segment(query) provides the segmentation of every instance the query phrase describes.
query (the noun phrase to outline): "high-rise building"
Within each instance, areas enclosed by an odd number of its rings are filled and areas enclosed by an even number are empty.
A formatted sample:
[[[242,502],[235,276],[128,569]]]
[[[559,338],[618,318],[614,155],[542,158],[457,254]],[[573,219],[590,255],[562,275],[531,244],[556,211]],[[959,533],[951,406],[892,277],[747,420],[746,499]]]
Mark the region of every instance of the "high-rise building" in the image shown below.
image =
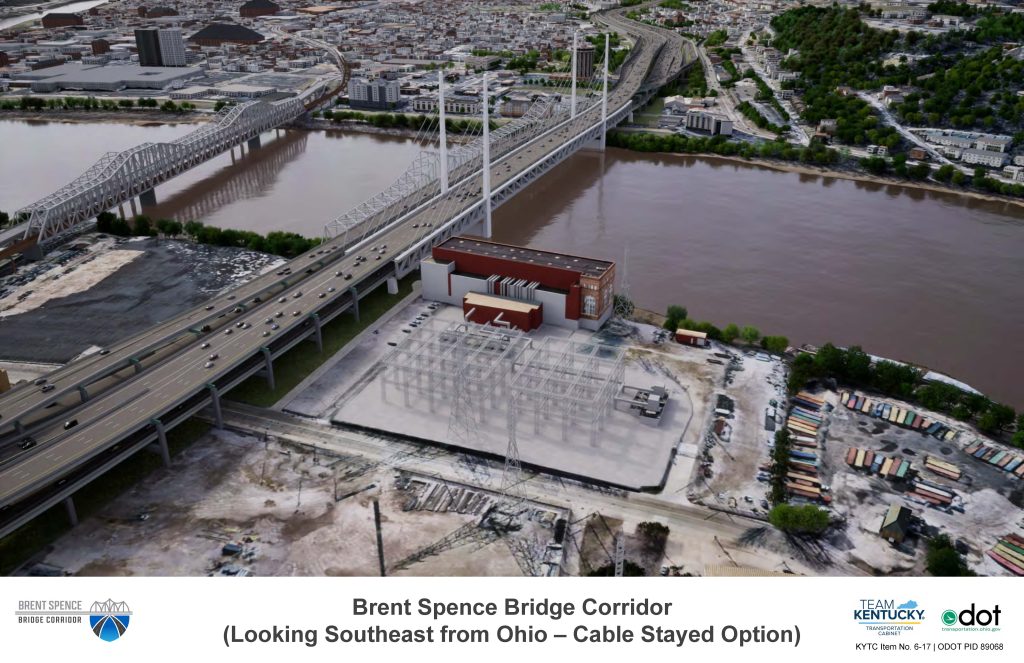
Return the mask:
[[[576,61],[577,71],[577,78],[581,80],[588,80],[593,76],[595,63],[595,47],[587,41],[577,47],[577,57]]]
[[[139,57],[140,66],[186,66],[186,60],[183,37],[180,29],[174,28],[164,29],[149,28],[145,29],[136,29],[135,34]]]
[[[400,98],[400,83],[396,81],[391,81],[380,79],[369,81],[365,79],[356,78],[349,81],[349,103],[352,108],[383,109],[391,109],[398,105]]]

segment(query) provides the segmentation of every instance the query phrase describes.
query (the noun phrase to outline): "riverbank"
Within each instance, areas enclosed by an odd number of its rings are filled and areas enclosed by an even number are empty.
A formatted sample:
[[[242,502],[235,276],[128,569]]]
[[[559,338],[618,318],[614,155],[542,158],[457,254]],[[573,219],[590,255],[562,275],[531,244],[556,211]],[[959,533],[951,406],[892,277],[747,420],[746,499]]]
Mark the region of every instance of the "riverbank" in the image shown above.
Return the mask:
[[[922,182],[896,178],[876,176],[856,170],[831,168],[777,160],[720,155],[709,153],[688,153],[658,152],[654,154],[684,157],[694,157],[711,161],[741,163],[768,168],[776,171],[835,178],[884,185],[896,186],[967,197],[986,201],[1012,204],[1024,209],[1024,199],[985,193],[967,189],[947,186],[932,182]]]
[[[154,126],[170,124],[183,124],[207,122],[213,117],[211,114],[194,112],[188,113],[171,113],[160,111],[89,111],[67,110],[28,111],[13,110],[0,112],[0,121],[11,120],[34,122],[58,122],[72,124],[88,124],[92,123],[113,124],[128,124],[136,126]]]

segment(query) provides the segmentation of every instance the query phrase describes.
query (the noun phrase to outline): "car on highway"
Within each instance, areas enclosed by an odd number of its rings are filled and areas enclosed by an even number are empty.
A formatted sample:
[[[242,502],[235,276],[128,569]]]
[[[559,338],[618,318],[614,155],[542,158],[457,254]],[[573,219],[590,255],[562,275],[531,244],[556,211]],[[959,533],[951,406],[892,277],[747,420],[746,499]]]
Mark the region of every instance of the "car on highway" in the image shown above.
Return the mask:
[[[210,347],[210,343],[208,342],[203,342],[205,343],[201,344],[201,349],[206,349]]]
[[[205,308],[206,311],[209,311],[214,309],[214,306],[212,305],[207,305]]]
[[[281,297],[278,299],[278,303],[284,303],[287,301],[286,297]]]
[[[74,427],[78,425],[78,420],[76,419],[72,419],[67,421],[64,423],[64,430],[69,430]]]
[[[46,384],[48,378],[42,377],[34,381],[34,385],[40,386]]]
[[[224,331],[224,335],[231,335],[233,331],[233,329],[229,328]]]
[[[263,337],[269,337],[271,334],[271,332],[269,331],[264,331],[262,334]]]
[[[349,273],[345,275],[344,279],[347,280],[351,280],[353,274]]]
[[[47,393],[55,389],[57,387],[56,386],[52,384],[48,384],[44,386],[43,386],[41,390],[41,393]]]
[[[110,350],[108,349],[101,349],[98,354],[102,356],[108,355],[110,352]]]
[[[273,324],[271,327],[272,330],[276,330],[280,329],[280,325],[277,324]]]
[[[275,314],[274,318],[279,318],[283,317],[283,311],[279,311]]]
[[[206,362],[204,366],[207,370],[215,366],[214,362]]]
[[[322,292],[320,294],[319,292],[318,298],[322,299],[326,297],[326,293]]]
[[[21,441],[18,445],[21,450],[26,450],[36,446],[37,442],[34,438],[29,437]]]
[[[297,291],[297,292],[293,294],[293,299],[297,299],[301,297],[302,296],[302,292],[301,291]]]
[[[292,317],[298,317],[301,313],[301,311],[297,310],[295,310],[292,315],[294,316]]]
[[[212,361],[213,361],[219,358],[219,354],[217,353],[213,353],[209,355],[208,359]]]

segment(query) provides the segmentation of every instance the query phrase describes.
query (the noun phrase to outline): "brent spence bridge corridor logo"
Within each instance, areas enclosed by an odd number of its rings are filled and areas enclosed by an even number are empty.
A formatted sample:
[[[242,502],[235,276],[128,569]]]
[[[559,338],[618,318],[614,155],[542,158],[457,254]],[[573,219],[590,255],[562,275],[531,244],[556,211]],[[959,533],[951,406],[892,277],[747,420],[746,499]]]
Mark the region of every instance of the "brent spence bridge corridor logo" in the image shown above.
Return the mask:
[[[30,625],[73,625],[87,624],[95,636],[104,641],[111,642],[118,640],[127,630],[132,613],[125,601],[106,600],[93,602],[88,610],[84,609],[83,601],[77,600],[18,600],[18,608],[15,613],[19,624]]]
[[[866,630],[885,636],[900,635],[904,632],[912,630],[923,622],[925,611],[913,600],[902,601],[878,599],[860,599],[858,608],[854,610],[854,619],[859,624],[864,626]]]

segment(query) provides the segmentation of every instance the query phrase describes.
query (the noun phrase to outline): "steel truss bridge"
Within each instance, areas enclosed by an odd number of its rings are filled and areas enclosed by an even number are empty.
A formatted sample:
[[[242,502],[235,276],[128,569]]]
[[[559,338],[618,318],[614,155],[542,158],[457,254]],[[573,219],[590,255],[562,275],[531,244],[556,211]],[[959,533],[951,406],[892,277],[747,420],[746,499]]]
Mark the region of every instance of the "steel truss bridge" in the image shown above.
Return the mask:
[[[75,180],[55,192],[15,213],[15,218],[28,215],[23,238],[36,236],[38,242],[43,242],[128,201],[175,177],[181,173],[269,130],[298,118],[306,109],[302,99],[293,98],[280,102],[253,101],[222,109],[214,120],[172,142],[145,143],[123,151],[107,153]]]
[[[74,361],[48,374],[45,392],[38,384],[22,384],[0,397],[0,536],[4,536],[62,501],[75,523],[74,493],[141,449],[152,448],[168,463],[167,431],[204,408],[212,408],[216,422],[221,423],[221,395],[253,375],[262,374],[273,389],[275,360],[302,341],[313,341],[322,349],[322,326],[343,313],[359,316],[359,299],[386,282],[395,291],[398,278],[413,271],[432,246],[482,220],[487,205],[482,196],[482,141],[474,141],[449,152],[449,187],[442,191],[437,153],[423,153],[394,186],[325,226],[325,243],[290,261],[286,270],[264,274],[193,309],[88,357]],[[498,206],[574,152],[587,145],[601,146],[606,129],[624,119],[686,65],[666,31],[630,21],[617,9],[596,18],[610,28],[633,36],[635,45],[607,99],[588,97],[574,117],[557,101],[538,104],[527,115],[492,133],[488,179],[494,183],[490,203]],[[234,108],[221,121],[190,137],[190,158],[198,159],[235,141],[242,141],[302,110],[293,102],[271,111],[272,105],[256,103]],[[137,181],[119,182],[108,195],[126,195],[158,180],[163,165],[154,160],[128,161],[136,154],[174,154],[142,146],[100,163],[95,172],[97,182],[115,181],[124,163],[140,164],[146,174]],[[67,196],[101,211],[110,207],[101,196],[89,197],[78,191]],[[34,208],[39,229],[61,227],[55,216],[45,220],[46,207]]]

